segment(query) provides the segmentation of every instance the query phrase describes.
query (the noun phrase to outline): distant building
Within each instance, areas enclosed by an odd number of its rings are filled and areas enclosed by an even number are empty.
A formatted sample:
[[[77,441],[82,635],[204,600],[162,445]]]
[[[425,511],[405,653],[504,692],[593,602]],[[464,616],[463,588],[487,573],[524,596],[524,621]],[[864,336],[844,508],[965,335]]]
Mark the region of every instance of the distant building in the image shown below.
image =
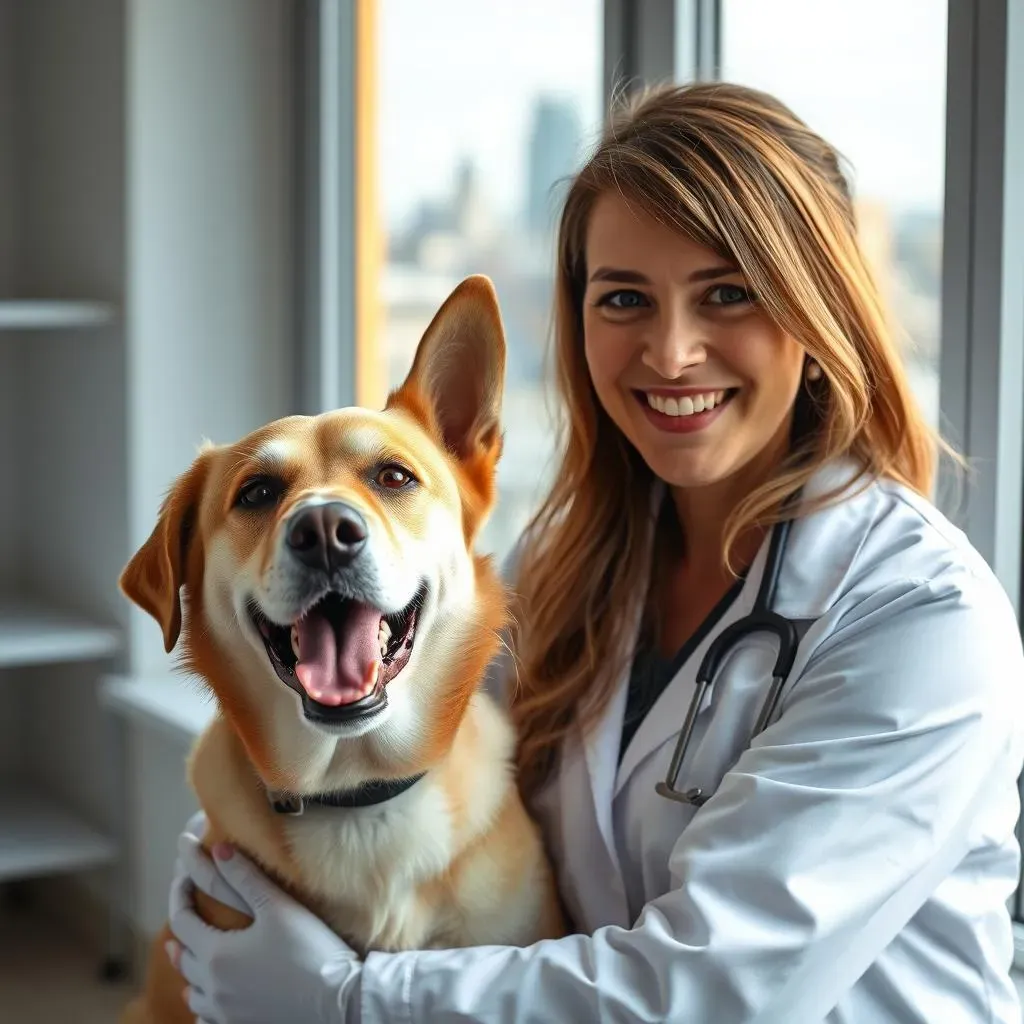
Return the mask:
[[[534,106],[527,152],[527,183],[525,209],[526,228],[533,234],[543,236],[549,232],[555,222],[567,179],[577,170],[582,132],[581,122],[574,104],[554,97],[539,97]]]

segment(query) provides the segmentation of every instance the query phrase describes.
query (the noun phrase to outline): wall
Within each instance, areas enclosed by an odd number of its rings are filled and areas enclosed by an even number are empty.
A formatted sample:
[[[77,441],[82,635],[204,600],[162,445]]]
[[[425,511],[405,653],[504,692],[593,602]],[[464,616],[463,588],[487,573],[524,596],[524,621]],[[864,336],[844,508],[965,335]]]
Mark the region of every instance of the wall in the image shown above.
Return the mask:
[[[129,548],[138,547],[152,530],[161,498],[176,476],[186,469],[203,437],[226,442],[294,409],[293,252],[292,29],[288,0],[174,0],[135,0],[128,30],[129,71],[127,80],[129,252],[128,278]],[[195,804],[183,782],[184,747],[142,728],[131,735],[134,918],[144,931],[153,931],[163,921],[178,832]],[[169,667],[156,623],[139,611],[130,618],[129,666],[136,674],[165,673]]]
[[[204,437],[227,442],[293,409],[292,217],[291,34],[286,0],[254,4],[249,0],[175,0],[139,0],[132,7],[128,109],[130,139],[129,210],[131,263],[129,268],[130,536],[132,548],[141,544],[152,529],[161,497],[177,475],[186,469]],[[131,620],[131,666],[137,672],[164,670],[167,664],[154,623],[140,613]]]
[[[133,865],[132,892],[132,918],[139,935],[148,937],[154,935],[166,920],[169,885],[177,852],[177,839],[183,826],[198,807],[192,791],[183,783],[183,767],[188,745],[170,737],[166,731],[140,725],[132,728],[129,743],[129,756],[133,765],[130,794],[131,849],[130,861]]]

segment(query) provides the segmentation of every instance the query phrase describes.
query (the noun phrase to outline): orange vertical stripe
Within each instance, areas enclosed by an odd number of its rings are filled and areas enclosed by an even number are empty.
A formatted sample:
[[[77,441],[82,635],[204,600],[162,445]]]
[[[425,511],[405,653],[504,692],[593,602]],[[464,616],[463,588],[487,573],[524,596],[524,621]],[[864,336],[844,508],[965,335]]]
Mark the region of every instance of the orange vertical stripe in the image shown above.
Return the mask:
[[[355,137],[355,202],[356,400],[359,405],[381,408],[386,397],[386,353],[384,339],[384,312],[381,301],[381,278],[384,262],[384,237],[379,200],[377,101],[377,0],[356,0]]]

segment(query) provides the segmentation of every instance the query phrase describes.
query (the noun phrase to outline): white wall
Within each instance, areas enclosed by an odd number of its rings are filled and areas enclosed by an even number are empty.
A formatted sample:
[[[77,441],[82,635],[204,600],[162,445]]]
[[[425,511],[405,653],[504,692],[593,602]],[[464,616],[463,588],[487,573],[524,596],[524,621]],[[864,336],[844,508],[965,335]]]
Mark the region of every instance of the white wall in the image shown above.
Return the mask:
[[[160,500],[176,476],[187,468],[202,438],[231,442],[262,423],[293,411],[295,357],[292,232],[293,174],[291,38],[288,0],[135,0],[130,9],[127,80],[129,253],[128,275],[129,539],[134,550],[153,528]],[[177,836],[194,803],[183,779],[184,746],[141,728],[132,734],[134,918],[145,931],[155,930],[163,920]],[[134,673],[163,672],[169,668],[157,625],[140,611],[131,619],[129,665]]]
[[[131,843],[129,860],[133,866],[132,889],[132,920],[139,934],[146,937],[155,934],[166,920],[169,885],[177,852],[177,840],[182,827],[198,807],[193,793],[183,782],[183,764],[188,748],[187,742],[170,738],[166,731],[139,725],[131,730],[129,755],[133,765],[130,794]]]
[[[128,92],[130,264],[129,268],[130,536],[133,547],[141,544],[153,527],[160,498],[176,476],[186,469],[203,437],[227,442],[293,409],[295,363],[292,300],[292,153],[289,6],[286,0],[174,0],[137,0],[132,7]],[[140,613],[131,622],[131,666],[139,672],[166,666],[155,625]]]

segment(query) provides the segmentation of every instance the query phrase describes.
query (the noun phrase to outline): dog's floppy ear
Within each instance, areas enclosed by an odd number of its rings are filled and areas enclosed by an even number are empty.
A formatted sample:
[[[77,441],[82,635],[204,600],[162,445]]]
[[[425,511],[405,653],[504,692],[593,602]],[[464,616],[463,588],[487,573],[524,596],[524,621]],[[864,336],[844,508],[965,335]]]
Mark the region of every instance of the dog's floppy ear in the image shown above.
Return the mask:
[[[182,620],[180,589],[184,581],[187,554],[209,461],[205,451],[196,459],[191,468],[176,481],[162,504],[156,526],[147,540],[131,559],[121,574],[118,585],[124,595],[152,616],[161,627],[166,652],[172,652],[180,635]]]
[[[400,406],[416,415],[436,431],[447,448],[463,462],[471,462],[483,455],[495,463],[501,446],[501,409],[505,370],[506,346],[497,297],[491,281],[482,275],[468,277],[453,291],[431,322],[418,346],[411,371],[402,386],[390,396],[387,407]]]

